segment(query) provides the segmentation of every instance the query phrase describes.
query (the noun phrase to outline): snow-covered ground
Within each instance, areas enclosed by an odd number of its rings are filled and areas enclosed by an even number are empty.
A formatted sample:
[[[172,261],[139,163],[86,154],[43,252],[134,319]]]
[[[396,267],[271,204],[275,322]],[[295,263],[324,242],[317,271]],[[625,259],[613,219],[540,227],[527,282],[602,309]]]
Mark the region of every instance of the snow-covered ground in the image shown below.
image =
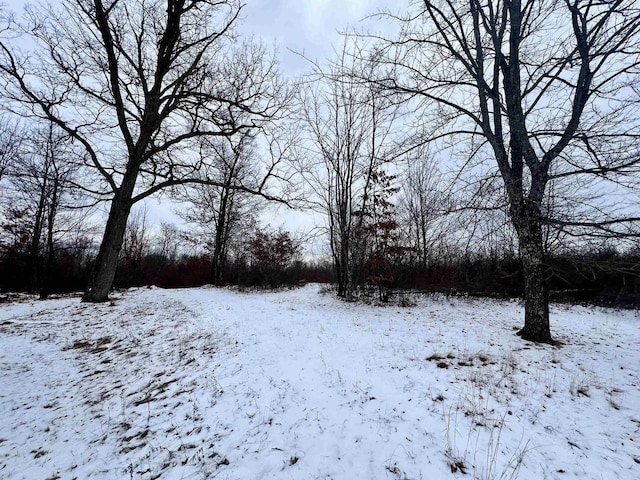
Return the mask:
[[[350,479],[636,479],[640,478],[640,320],[637,313],[579,307],[553,306],[552,328],[562,347],[525,343],[514,334],[524,314],[518,302],[438,297],[417,298],[415,307],[375,306],[342,303],[312,285],[294,291],[249,294],[210,288],[176,290],[138,289],[119,294],[111,305],[82,304],[75,298],[0,304],[0,478],[5,479]]]

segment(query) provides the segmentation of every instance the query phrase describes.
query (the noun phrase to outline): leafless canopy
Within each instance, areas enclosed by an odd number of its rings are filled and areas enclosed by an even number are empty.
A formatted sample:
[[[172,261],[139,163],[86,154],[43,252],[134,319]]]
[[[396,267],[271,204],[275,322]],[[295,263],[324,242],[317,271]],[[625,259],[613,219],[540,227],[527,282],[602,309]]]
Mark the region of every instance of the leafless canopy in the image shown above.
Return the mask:
[[[261,44],[238,42],[232,27],[243,6],[236,0],[133,0],[65,0],[60,7],[31,7],[22,22],[10,20],[0,39],[0,68],[4,74],[1,89],[11,109],[20,115],[35,116],[52,121],[85,147],[89,155],[89,163],[98,172],[104,188],[89,187],[97,193],[110,196],[121,187],[122,178],[139,169],[134,202],[172,184],[187,182],[206,160],[198,156],[198,142],[202,137],[229,136],[243,130],[259,128],[262,123],[279,115],[286,100],[287,86],[279,77],[274,56]],[[21,53],[18,46],[26,37],[35,42],[35,49]]]
[[[559,227],[575,227],[605,229],[636,217],[630,210],[620,215],[620,196],[616,200],[613,212],[600,194],[603,188],[614,194],[636,185],[640,154],[637,141],[640,134],[637,83],[640,64],[640,10],[633,0],[604,1],[594,0],[478,1],[439,0],[415,2],[414,14],[397,17],[403,24],[402,34],[395,40],[382,39],[380,63],[386,67],[378,79],[379,83],[410,98],[424,107],[424,141],[440,141],[440,146],[465,159],[465,169],[486,172],[486,160],[495,159],[511,203],[518,203],[520,197],[541,206],[549,182],[576,186],[583,194],[589,186],[591,199],[576,195],[575,187],[556,187],[572,205],[557,218],[551,215],[545,220]]]

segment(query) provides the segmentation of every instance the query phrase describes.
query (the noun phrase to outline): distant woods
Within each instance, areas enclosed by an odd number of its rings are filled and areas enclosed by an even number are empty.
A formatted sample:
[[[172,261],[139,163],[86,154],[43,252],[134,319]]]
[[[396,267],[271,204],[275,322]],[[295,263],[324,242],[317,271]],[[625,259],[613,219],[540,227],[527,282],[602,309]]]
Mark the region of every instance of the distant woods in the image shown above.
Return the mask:
[[[254,39],[241,39],[236,28],[246,6],[236,0],[158,0],[104,1],[64,0],[53,6],[30,6],[24,16],[12,15],[5,6],[0,17],[0,186],[0,288],[31,291],[45,297],[51,292],[84,288],[84,302],[105,302],[112,287],[135,285],[187,286],[201,284],[275,287],[309,281],[333,282],[341,299],[390,301],[398,291],[412,290],[523,297],[525,308],[522,338],[552,344],[549,300],[564,299],[623,305],[637,304],[640,164],[640,8],[633,0],[515,1],[437,0],[411,3],[377,16],[395,27],[377,34],[352,32],[326,63],[309,59],[309,75],[290,79],[278,63],[277,53]],[[299,235],[274,227],[273,205],[314,215],[314,231]],[[173,206],[183,225],[153,224],[143,208],[146,200],[159,198]]]
[[[504,210],[478,215],[474,212],[452,212],[453,196],[443,191],[446,186],[433,158],[423,151],[396,175],[372,172],[369,206],[353,211],[354,225],[349,238],[351,242],[350,298],[394,302],[406,291],[434,292],[512,298],[520,295],[524,285],[515,236]],[[281,288],[311,282],[339,284],[332,257],[312,258],[304,253],[305,240],[286,231],[260,226],[259,214],[265,207],[250,194],[197,184],[192,191],[175,192],[187,227],[164,222],[153,224],[148,208],[135,208],[128,219],[114,281],[114,288],[137,286],[187,287],[206,284],[235,285],[245,288]],[[79,166],[77,153],[54,128],[27,130],[21,125],[12,125],[5,150],[21,160],[9,163],[2,179],[0,241],[0,292],[21,291],[42,295],[82,290],[91,272],[98,246],[100,226],[95,217],[97,206],[75,186]],[[610,240],[587,247],[558,241],[558,235],[547,234],[549,281],[552,300],[588,302],[609,306],[638,307],[640,297],[640,254],[633,250],[611,248]],[[220,174],[241,167],[245,145],[219,145]],[[222,230],[220,216],[225,216],[225,226]]]

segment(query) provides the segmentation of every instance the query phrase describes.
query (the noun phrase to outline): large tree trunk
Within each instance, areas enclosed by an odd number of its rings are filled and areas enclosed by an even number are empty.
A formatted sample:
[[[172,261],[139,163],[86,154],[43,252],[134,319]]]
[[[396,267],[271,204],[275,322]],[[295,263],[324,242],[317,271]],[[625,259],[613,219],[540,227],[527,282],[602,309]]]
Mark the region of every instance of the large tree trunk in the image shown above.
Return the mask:
[[[125,175],[121,187],[116,193],[112,201],[110,210],[103,238],[93,271],[92,276],[84,293],[82,301],[96,303],[108,301],[108,296],[114,280],[117,268],[119,255],[123,242],[128,220],[132,205],[131,199],[136,179],[137,175]]]
[[[528,216],[516,222],[516,229],[518,234],[520,254],[523,272],[524,282],[525,321],[523,328],[516,333],[524,339],[544,343],[554,343],[550,333],[549,312],[549,297],[548,292],[547,269],[545,262],[541,223],[538,216]]]
[[[221,286],[225,266],[224,237],[223,232],[217,231],[214,245],[214,249],[212,257],[210,272],[210,282],[216,286]]]

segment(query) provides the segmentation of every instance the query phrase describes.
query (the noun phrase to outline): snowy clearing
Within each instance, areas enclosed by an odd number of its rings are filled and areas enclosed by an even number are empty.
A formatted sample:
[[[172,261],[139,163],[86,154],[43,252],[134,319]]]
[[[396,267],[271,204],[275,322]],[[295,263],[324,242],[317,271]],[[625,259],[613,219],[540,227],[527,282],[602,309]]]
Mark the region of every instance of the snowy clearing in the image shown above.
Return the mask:
[[[4,479],[158,479],[439,479],[462,478],[499,479],[640,479],[640,321],[637,313],[580,307],[553,306],[552,329],[562,348],[525,343],[513,334],[524,316],[518,302],[421,296],[413,307],[381,307],[343,303],[312,285],[294,291],[249,294],[210,288],[177,290],[137,289],[118,294],[112,305],[81,304],[77,298],[0,303],[0,477]]]

